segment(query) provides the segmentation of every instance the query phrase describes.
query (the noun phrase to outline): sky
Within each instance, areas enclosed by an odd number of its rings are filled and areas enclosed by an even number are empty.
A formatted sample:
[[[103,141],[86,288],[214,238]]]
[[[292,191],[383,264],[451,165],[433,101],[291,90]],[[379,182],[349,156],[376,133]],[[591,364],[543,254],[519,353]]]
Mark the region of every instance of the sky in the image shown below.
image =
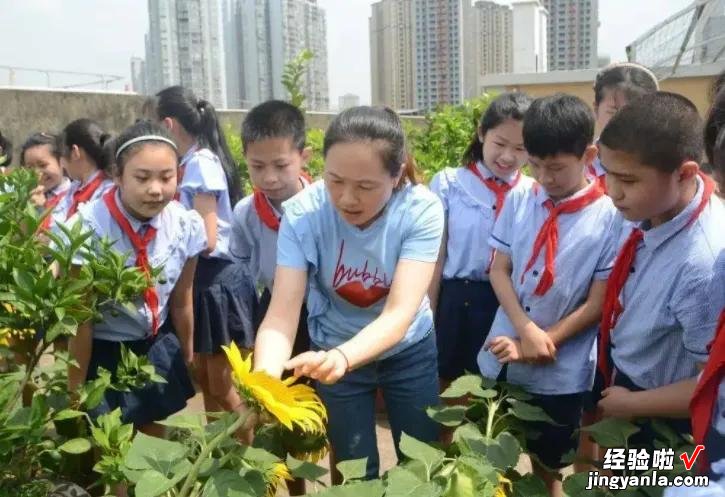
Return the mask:
[[[7,66],[117,75],[123,77],[119,82],[109,85],[109,89],[121,90],[130,85],[130,57],[144,57],[144,36],[148,28],[147,0],[0,0],[2,7],[2,28],[0,32],[0,86],[9,85],[9,71],[1,66]],[[359,96],[363,104],[370,102],[370,74],[368,20],[373,0],[317,0],[327,13],[328,63],[330,103],[336,105],[339,96],[350,92]],[[612,61],[625,60],[625,46],[659,22],[690,4],[693,0],[599,0],[600,25],[598,38],[599,54],[611,56]],[[15,70],[14,82],[16,86],[46,86],[46,74]],[[51,74],[51,86],[57,87],[82,81],[87,82],[102,79],[94,76],[79,77]],[[101,89],[101,85],[85,87]],[[512,3],[507,0],[498,3]]]

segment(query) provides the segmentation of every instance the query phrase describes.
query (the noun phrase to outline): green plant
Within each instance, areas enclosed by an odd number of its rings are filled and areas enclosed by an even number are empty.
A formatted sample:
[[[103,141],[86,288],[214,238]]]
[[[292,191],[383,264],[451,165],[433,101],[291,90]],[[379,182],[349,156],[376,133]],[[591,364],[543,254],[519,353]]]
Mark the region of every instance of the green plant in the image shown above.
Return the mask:
[[[426,126],[421,128],[404,122],[404,126],[409,140],[411,151],[426,181],[430,180],[434,174],[447,167],[460,165],[464,154],[474,136],[479,121],[494,96],[490,94],[484,94],[477,98],[469,100],[459,105],[446,105],[435,110],[426,116]]]
[[[291,104],[299,108],[304,112],[304,104],[306,97],[302,89],[302,79],[306,72],[308,63],[314,58],[313,52],[305,48],[296,56],[285,64],[282,76],[282,83],[289,95],[289,100]]]

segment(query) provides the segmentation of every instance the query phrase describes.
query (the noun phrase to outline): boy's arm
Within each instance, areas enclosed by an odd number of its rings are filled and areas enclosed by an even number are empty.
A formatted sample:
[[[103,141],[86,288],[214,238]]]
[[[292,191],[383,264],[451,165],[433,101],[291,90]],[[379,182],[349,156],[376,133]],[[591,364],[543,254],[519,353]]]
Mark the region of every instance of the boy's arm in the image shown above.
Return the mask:
[[[504,311],[513,325],[517,334],[521,339],[521,348],[525,359],[536,361],[550,361],[555,358],[556,348],[550,337],[531,320],[522,307],[516,294],[511,277],[512,271],[512,264],[510,255],[496,249],[490,275],[490,280],[495,293]]]
[[[637,392],[631,391],[623,387],[616,386],[605,389],[602,393],[602,398],[598,404],[603,416],[627,418],[638,417],[654,417],[687,418],[689,414],[689,404],[697,384],[697,378],[691,378],[661,387]]]
[[[583,331],[589,329],[600,321],[602,312],[604,298],[606,290],[606,281],[602,280],[594,280],[591,286],[587,298],[582,305],[566,316],[547,330],[549,336],[553,342],[557,347],[564,342]]]

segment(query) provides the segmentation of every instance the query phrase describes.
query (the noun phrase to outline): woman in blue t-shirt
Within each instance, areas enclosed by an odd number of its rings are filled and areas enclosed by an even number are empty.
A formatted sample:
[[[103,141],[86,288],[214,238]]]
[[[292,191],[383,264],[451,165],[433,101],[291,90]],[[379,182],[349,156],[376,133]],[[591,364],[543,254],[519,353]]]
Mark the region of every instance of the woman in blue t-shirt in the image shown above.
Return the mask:
[[[415,164],[406,151],[405,137],[399,118],[391,109],[358,107],[341,112],[331,123],[324,140],[324,182],[315,183],[286,202],[278,242],[277,266],[271,303],[256,340],[255,367],[279,377],[285,369],[313,379],[328,410],[330,439],[337,461],[367,457],[367,478],[377,477],[379,466],[375,432],[375,399],[378,388],[382,389],[398,456],[401,431],[428,443],[437,439],[438,427],[426,415],[425,408],[438,402],[437,356],[432,314],[426,292],[432,278],[441,241],[444,221],[443,207],[436,196],[415,180]],[[308,321],[312,350],[290,359],[301,306],[307,296]]]

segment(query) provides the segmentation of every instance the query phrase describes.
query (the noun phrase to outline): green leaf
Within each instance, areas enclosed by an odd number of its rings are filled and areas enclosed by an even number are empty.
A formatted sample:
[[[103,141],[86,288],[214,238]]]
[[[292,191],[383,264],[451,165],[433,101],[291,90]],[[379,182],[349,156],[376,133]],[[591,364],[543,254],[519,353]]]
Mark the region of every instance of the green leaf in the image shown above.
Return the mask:
[[[337,469],[341,474],[345,481],[364,478],[366,474],[367,456],[366,458],[344,461],[337,464]]]
[[[382,481],[378,480],[361,482],[357,481],[345,486],[336,486],[314,494],[315,497],[383,497],[385,490]]]
[[[440,396],[444,398],[458,398],[463,397],[469,394],[479,398],[489,399],[497,396],[498,395],[496,391],[492,389],[485,389],[482,387],[483,379],[480,375],[465,375],[454,380],[451,384]]]
[[[459,426],[464,421],[467,408],[464,406],[446,406],[441,405],[437,406],[429,407],[426,411],[429,417],[435,421],[447,427],[452,427]]]
[[[288,455],[286,460],[286,464],[292,475],[296,478],[302,478],[311,481],[316,481],[329,472],[328,470],[320,466],[306,461],[302,461]]]
[[[640,428],[628,421],[616,418],[606,418],[601,421],[591,425],[581,428],[581,430],[590,433],[595,442],[603,447],[625,447],[630,436],[640,431]]]
[[[200,413],[196,413],[192,414],[181,414],[175,415],[165,420],[156,422],[159,424],[169,427],[198,432],[202,432],[205,424],[205,416]]]
[[[258,448],[249,446],[243,446],[240,452],[243,458],[250,461],[254,461],[264,463],[274,463],[280,461],[279,457],[263,449]]]
[[[588,472],[579,472],[581,473],[576,473],[564,479],[563,484],[563,491],[567,497],[580,497],[584,496],[601,497],[611,495],[610,493],[606,492],[599,488],[587,489],[589,476]],[[525,493],[520,496],[524,497]]]
[[[453,436],[453,443],[459,443],[464,440],[468,439],[475,440],[483,440],[484,437],[477,425],[471,423],[467,423],[460,426],[454,431]]]
[[[529,404],[522,401],[512,400],[511,405],[512,407],[508,410],[516,417],[524,421],[535,422],[545,422],[554,425],[558,424],[540,407]]]
[[[165,440],[149,436],[139,432],[135,437],[124,461],[125,466],[131,469],[142,470],[153,469],[158,471],[167,476],[172,468],[182,461],[188,451],[187,447],[179,443]]]
[[[54,342],[58,337],[66,335],[70,336],[75,334],[77,327],[77,323],[71,316],[66,316],[62,320],[55,323],[49,328],[45,337],[45,342]]]
[[[394,467],[385,475],[386,487],[385,497],[437,497],[441,495],[442,489],[439,484],[433,481],[427,482],[422,481],[413,473],[402,467]]]
[[[145,470],[142,474],[135,487],[135,493],[136,497],[156,497],[163,494],[174,486],[174,482],[157,471],[153,470]]]
[[[240,477],[239,472],[228,470],[221,470],[212,475],[206,482],[202,491],[202,497],[254,497],[257,495],[249,483],[244,479]]]
[[[486,454],[487,459],[497,468],[504,471],[510,468],[514,468],[518,463],[522,450],[520,444],[514,436],[507,432],[502,432],[496,439],[495,443],[489,445]]]
[[[518,479],[513,481],[513,492],[512,497],[549,497],[549,493],[543,480],[534,474],[527,474]],[[576,494],[581,496],[587,494]]]
[[[84,438],[76,438],[66,442],[59,447],[58,450],[71,454],[83,454],[91,450],[91,443],[88,439]]]
[[[84,412],[70,409],[64,409],[56,414],[54,417],[54,420],[60,421],[79,417],[83,417],[85,414]]]
[[[401,452],[410,459],[421,461],[425,465],[429,476],[435,466],[441,463],[445,456],[444,452],[420,441],[419,441],[403,432],[401,436],[399,447]]]

